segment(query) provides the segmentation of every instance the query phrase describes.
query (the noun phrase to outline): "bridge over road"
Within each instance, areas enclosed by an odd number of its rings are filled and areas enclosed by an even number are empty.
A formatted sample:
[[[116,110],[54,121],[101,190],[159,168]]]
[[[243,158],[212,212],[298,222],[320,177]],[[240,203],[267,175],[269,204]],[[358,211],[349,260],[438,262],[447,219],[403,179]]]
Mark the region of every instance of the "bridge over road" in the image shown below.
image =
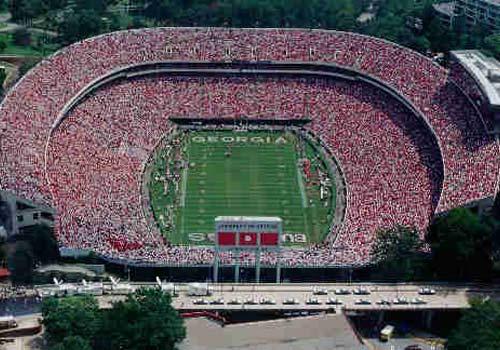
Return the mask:
[[[162,283],[162,288],[170,290],[174,294],[173,304],[176,309],[184,312],[195,311],[310,311],[405,310],[444,310],[462,309],[470,307],[470,298],[489,298],[500,300],[500,285],[471,285],[435,284],[374,284],[370,283],[354,284],[259,284],[209,284],[201,283],[197,285],[196,293],[193,293],[193,284],[183,283],[179,284],[169,284],[167,289]],[[149,288],[159,288],[159,284],[149,283],[121,283],[121,289],[113,289],[112,284],[104,284],[102,293],[98,297],[101,307],[109,307],[111,302],[124,299],[126,294],[142,287]],[[37,287],[35,291],[41,295],[46,295],[57,286],[51,285]]]

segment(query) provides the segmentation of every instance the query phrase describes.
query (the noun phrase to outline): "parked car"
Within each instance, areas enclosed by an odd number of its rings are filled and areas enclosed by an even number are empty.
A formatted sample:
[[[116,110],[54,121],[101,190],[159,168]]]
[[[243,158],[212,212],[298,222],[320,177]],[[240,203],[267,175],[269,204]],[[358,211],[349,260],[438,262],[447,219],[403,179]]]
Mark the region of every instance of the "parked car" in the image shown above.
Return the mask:
[[[343,303],[342,301],[336,298],[329,298],[326,302],[326,304],[331,305],[342,305]]]
[[[353,290],[353,293],[356,295],[367,295],[371,294],[370,290],[367,288],[360,287]]]
[[[283,301],[284,306],[285,305],[295,305],[299,304],[299,301],[297,299],[293,298],[288,298]]]
[[[323,303],[317,298],[308,298],[305,303],[308,305],[320,305]]]
[[[428,288],[420,288],[419,290],[419,294],[422,295],[432,295],[436,294],[436,291],[434,289]]]
[[[347,289],[342,288],[340,289],[335,289],[334,293],[337,295],[348,295],[352,293]]]
[[[328,295],[328,290],[326,288],[314,287],[313,290],[313,294],[316,295]]]

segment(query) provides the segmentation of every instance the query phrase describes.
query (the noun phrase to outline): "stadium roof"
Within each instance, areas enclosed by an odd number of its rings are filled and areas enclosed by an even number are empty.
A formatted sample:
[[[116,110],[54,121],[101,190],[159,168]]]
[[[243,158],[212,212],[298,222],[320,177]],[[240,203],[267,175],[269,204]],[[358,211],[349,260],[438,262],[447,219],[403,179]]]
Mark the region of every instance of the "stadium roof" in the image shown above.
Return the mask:
[[[480,86],[483,92],[487,97],[491,105],[496,107],[500,107],[500,62],[491,57],[488,57],[476,50],[465,50],[461,51],[452,51],[452,54],[469,72]]]

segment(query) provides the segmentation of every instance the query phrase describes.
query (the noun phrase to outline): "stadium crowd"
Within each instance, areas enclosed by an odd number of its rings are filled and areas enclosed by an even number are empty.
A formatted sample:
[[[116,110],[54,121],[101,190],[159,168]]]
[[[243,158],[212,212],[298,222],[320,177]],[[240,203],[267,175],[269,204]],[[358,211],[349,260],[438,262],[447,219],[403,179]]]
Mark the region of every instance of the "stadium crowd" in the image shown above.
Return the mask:
[[[431,215],[494,194],[497,187],[500,152],[494,139],[486,133],[481,118],[444,70],[419,54],[382,40],[354,34],[316,30],[175,29],[159,28],[111,33],[79,42],[56,53],[27,74],[9,93],[1,106],[0,143],[1,152],[0,187],[36,201],[53,205],[57,210],[57,232],[62,245],[77,248],[91,248],[108,257],[174,263],[206,263],[212,261],[213,251],[206,249],[169,246],[143,217],[141,206],[141,166],[160,137],[171,128],[168,116],[226,117],[243,116],[250,118],[300,118],[307,114],[313,120],[309,126],[333,151],[343,168],[348,188],[348,207],[345,222],[334,244],[324,244],[284,253],[284,262],[291,265],[364,263],[369,259],[370,244],[377,229],[396,223],[415,225],[424,229]],[[285,80],[226,78],[173,78],[133,79],[104,87],[77,106],[57,128],[53,128],[67,103],[94,80],[116,69],[140,63],[170,60],[216,61],[238,60],[309,61],[328,62],[358,70],[379,79],[397,90],[421,112],[437,137],[439,145],[417,119],[387,95],[363,83],[330,83],[323,80]],[[267,255],[263,258],[269,263],[275,262],[276,256]],[[253,260],[251,253],[245,260]]]
[[[65,121],[53,134],[49,150],[48,174],[60,216],[75,221],[64,224],[60,219],[58,231],[69,246],[95,248],[97,241],[102,247],[99,252],[125,253],[141,249],[122,249],[131,246],[132,242],[144,242],[139,246],[150,251],[144,238],[148,229],[145,220],[140,220],[141,167],[160,138],[172,128],[168,117],[199,116],[229,118],[236,115],[272,118],[278,114],[281,118],[293,119],[302,118],[304,106],[300,102],[307,98],[311,101],[308,112],[313,121],[308,127],[328,145],[342,165],[349,191],[348,199],[349,207],[344,227],[338,239],[353,250],[357,260],[366,260],[375,229],[401,223],[424,228],[437,205],[442,174],[438,147],[421,122],[390,97],[365,83],[339,82],[300,79],[196,78],[139,78],[117,82],[101,89],[69,113]],[[160,249],[154,259],[174,259],[174,263],[194,258],[192,252],[183,257],[177,251],[162,258]],[[320,251],[316,246],[313,252],[303,251],[308,261]],[[207,264],[212,258],[211,254],[196,254]],[[290,258],[296,264],[301,260],[291,253]],[[125,237],[120,245],[116,241],[120,236]],[[344,255],[350,249],[342,249]]]

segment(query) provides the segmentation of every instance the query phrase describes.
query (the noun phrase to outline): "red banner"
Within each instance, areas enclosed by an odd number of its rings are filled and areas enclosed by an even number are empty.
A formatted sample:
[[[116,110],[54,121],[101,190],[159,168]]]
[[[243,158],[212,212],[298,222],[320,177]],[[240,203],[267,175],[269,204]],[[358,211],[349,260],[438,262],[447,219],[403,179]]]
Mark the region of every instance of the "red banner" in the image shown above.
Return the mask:
[[[219,245],[224,246],[232,246],[236,245],[236,233],[234,232],[219,232],[217,236],[218,242]]]
[[[279,235],[277,232],[269,233],[265,232],[267,233],[261,233],[260,237],[261,239],[261,245],[264,246],[277,246],[279,243]]]

